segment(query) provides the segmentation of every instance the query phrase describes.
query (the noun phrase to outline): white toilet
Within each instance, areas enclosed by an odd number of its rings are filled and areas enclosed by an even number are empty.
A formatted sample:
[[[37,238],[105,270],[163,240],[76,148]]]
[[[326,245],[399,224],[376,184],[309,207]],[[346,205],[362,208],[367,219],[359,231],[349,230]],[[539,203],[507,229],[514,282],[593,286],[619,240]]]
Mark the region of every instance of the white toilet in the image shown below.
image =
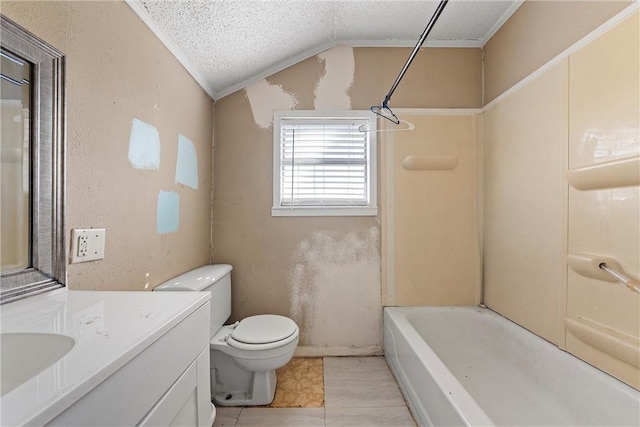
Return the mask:
[[[211,291],[211,331],[210,348],[211,390],[213,401],[219,406],[241,406],[266,405],[273,401],[277,381],[275,370],[285,365],[292,358],[298,343],[299,329],[295,322],[287,317],[276,315],[259,315],[246,318],[232,325],[222,326],[231,315],[231,265],[221,264],[203,266],[174,278],[156,287],[153,291]]]

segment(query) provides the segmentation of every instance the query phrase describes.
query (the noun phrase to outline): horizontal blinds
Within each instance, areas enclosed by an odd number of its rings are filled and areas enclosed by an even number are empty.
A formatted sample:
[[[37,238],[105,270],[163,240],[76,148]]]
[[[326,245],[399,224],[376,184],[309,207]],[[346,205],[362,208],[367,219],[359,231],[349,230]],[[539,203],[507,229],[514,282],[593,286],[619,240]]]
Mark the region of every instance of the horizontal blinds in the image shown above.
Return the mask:
[[[281,206],[366,206],[369,200],[368,181],[368,146],[369,142],[368,133],[358,131],[360,126],[369,122],[365,119],[351,119],[309,120],[283,119],[281,123],[280,168],[280,198]]]

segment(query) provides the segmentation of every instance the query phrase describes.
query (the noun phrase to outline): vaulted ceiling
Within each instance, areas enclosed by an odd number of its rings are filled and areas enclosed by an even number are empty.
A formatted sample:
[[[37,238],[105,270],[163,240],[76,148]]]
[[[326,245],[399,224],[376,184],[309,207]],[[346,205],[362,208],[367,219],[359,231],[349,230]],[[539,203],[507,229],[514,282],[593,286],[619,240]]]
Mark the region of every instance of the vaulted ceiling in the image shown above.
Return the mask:
[[[132,8],[156,34],[211,96],[217,100],[287,67],[339,44],[354,46],[415,46],[438,4],[436,0],[189,0],[183,1],[151,0],[126,0]],[[470,47],[481,47],[521,4],[523,0],[450,0],[426,41],[425,46]]]

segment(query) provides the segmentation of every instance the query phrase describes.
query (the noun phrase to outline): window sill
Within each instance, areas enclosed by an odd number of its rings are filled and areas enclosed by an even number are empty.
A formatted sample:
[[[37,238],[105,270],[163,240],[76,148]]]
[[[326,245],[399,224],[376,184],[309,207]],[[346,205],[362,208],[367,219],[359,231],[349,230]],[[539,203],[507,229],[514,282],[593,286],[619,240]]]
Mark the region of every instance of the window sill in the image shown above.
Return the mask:
[[[297,207],[293,208],[289,207],[272,207],[272,216],[314,216],[318,217],[323,216],[377,216],[378,212],[377,207],[372,207]]]

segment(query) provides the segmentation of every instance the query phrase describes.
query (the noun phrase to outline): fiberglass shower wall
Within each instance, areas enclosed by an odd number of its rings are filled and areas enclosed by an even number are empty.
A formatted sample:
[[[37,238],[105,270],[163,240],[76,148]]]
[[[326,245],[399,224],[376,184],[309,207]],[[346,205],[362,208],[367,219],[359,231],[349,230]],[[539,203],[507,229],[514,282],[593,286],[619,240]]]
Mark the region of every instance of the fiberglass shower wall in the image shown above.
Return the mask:
[[[576,46],[563,58],[545,67],[484,108],[484,302],[492,309],[634,387],[640,387],[640,295],[602,274],[597,266],[583,267],[599,257],[613,259],[620,270],[637,281],[640,269],[640,186],[639,16],[637,10],[602,35]]]
[[[477,305],[480,301],[480,268],[477,189],[478,163],[478,137],[481,117],[479,109],[452,109],[448,110],[426,109],[406,110],[396,109],[399,118],[407,121],[396,128],[392,124],[382,135],[381,157],[382,161],[381,179],[383,287],[383,304],[407,306],[444,305]],[[416,126],[411,130],[397,130],[409,126]]]

